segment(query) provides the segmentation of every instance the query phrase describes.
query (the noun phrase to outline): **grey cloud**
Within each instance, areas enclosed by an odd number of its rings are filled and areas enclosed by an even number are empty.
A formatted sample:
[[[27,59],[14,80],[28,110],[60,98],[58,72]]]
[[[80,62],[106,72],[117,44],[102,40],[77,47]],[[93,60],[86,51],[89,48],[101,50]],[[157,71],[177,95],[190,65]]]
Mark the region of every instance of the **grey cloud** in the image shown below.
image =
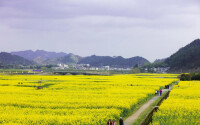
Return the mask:
[[[10,16],[17,16],[27,18],[31,18],[29,17],[36,18],[68,18],[76,16],[96,15],[103,16],[123,16],[137,18],[148,18],[153,19],[159,17],[164,15],[162,14],[169,14],[185,12],[184,9],[186,9],[191,6],[193,7],[197,6],[198,8],[198,2],[194,0],[191,0],[189,3],[188,0],[179,0],[174,2],[174,0],[147,0],[149,1],[143,0],[126,0],[122,1],[116,0],[112,0],[108,1],[104,0],[98,1],[100,0],[86,0],[82,1],[82,0],[65,1],[65,2],[61,0],[53,1],[55,0],[43,0],[38,2],[37,0],[4,0],[1,5],[2,5],[4,9],[7,9],[8,13],[1,13],[1,15],[9,17]]]
[[[119,55],[127,57],[135,56],[137,55],[146,57],[149,59],[160,58],[168,56],[181,46],[197,38],[199,34],[200,24],[200,18],[199,16],[200,10],[199,6],[200,4],[199,0],[120,0],[44,0],[0,0],[0,34],[1,42],[4,42],[0,48],[2,50],[6,48],[9,50],[16,49],[42,49],[56,51],[63,51],[67,50],[73,53],[85,55],[95,54],[102,55]],[[172,43],[177,41],[184,41],[181,43]]]

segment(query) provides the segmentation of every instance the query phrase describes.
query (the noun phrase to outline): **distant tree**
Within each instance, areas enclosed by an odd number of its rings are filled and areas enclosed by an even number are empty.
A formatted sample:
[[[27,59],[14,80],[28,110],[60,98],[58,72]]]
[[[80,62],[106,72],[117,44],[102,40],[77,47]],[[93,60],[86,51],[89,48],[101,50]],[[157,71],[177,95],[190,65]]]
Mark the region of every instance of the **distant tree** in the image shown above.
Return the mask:
[[[141,70],[137,67],[135,67],[129,72],[133,74],[140,73],[141,73]]]
[[[137,63],[134,67],[134,68],[138,68],[138,64]]]
[[[184,74],[181,74],[180,80],[183,81],[190,81],[191,79],[191,74],[187,73],[182,73]]]
[[[191,73],[191,80],[200,80],[200,73]]]

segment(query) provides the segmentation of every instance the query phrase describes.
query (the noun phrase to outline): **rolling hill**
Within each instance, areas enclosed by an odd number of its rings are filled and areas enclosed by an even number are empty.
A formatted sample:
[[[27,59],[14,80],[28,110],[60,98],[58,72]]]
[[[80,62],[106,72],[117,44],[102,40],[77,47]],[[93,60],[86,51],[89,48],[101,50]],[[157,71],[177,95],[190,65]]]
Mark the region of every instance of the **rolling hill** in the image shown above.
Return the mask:
[[[91,55],[93,56],[89,56],[82,59],[77,63],[82,64],[90,64],[92,66],[96,66],[96,67],[100,66],[104,66],[121,67],[134,67],[137,63],[140,66],[144,65],[145,63],[149,63],[149,61],[142,57],[136,56],[138,57],[127,58],[127,59],[120,56],[116,57],[105,56],[101,56]]]
[[[11,65],[9,64],[16,65],[27,65],[36,64],[32,61],[30,61],[22,57],[15,55],[13,55],[9,53],[5,52],[1,52],[0,55],[0,63],[3,64],[9,65],[7,64]]]
[[[197,39],[195,40],[189,44],[184,47],[180,49],[175,53],[165,60],[165,63],[169,65],[170,66],[170,70],[173,71],[200,71],[199,69],[200,69],[200,39]]]
[[[29,60],[34,61],[40,64],[44,63],[42,62],[48,59],[54,58],[61,57],[68,55],[68,54],[62,52],[58,53],[54,52],[50,52],[42,50],[38,50],[34,51],[30,50],[25,50],[27,51],[23,51],[11,52],[12,55],[17,55]]]
[[[52,58],[46,60],[41,63],[45,64],[76,64],[83,58],[77,55],[72,54],[68,54],[68,55],[62,57]]]

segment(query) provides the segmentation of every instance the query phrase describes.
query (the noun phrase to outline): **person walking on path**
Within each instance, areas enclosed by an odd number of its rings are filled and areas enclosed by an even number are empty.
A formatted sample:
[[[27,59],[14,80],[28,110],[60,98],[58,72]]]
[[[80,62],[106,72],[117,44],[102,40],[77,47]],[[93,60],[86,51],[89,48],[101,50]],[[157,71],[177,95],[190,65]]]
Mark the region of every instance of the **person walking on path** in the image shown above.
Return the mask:
[[[122,117],[120,117],[119,124],[120,125],[124,125],[124,123]]]
[[[112,125],[112,122],[110,118],[107,123],[107,125]]]
[[[116,125],[116,122],[113,118],[112,125]]]
[[[155,89],[155,95],[159,94],[158,93],[157,89],[156,91]]]
[[[160,97],[162,94],[162,89],[160,89]]]

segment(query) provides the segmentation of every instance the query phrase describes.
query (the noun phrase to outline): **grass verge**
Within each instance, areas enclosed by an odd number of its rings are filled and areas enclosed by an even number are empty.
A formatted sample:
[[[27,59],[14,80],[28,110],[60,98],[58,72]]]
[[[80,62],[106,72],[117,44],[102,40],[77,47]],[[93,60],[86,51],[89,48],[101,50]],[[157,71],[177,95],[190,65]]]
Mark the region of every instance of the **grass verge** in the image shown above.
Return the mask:
[[[166,93],[167,95],[169,91],[167,91],[163,93],[162,96],[161,96],[156,100],[155,101],[152,105],[147,108],[148,109],[141,113],[141,114],[138,119],[137,119],[133,125],[139,125],[142,121],[143,120],[147,117],[147,115],[151,112],[154,107],[160,105],[159,103],[163,103],[161,102],[160,102],[166,95]],[[171,88],[172,87],[177,84],[178,84],[179,81],[177,81],[170,84]],[[164,100],[165,100],[164,98],[163,102]]]
[[[146,110],[142,113],[141,114],[138,118],[133,125],[139,125],[144,118],[146,118],[147,114],[149,114],[154,107],[157,106],[160,101],[167,93],[168,92],[165,92],[161,95],[163,96],[161,96],[156,100],[155,101],[152,105],[147,108],[147,110]]]
[[[141,101],[135,105],[133,109],[129,112],[129,114],[123,117],[124,122],[125,120],[126,119],[131,115],[134,114],[137,110],[141,108],[142,105],[143,107],[143,105],[154,97],[154,95],[149,95],[145,100]],[[115,125],[119,125],[118,121],[115,121],[118,123]]]

